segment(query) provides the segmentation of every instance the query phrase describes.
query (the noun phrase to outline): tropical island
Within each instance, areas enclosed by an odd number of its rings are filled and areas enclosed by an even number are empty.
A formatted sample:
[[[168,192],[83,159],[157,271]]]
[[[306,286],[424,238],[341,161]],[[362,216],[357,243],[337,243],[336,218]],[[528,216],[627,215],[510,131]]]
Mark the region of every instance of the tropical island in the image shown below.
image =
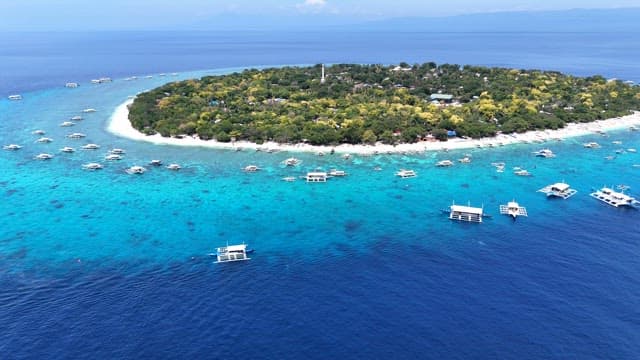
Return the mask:
[[[425,140],[446,140],[453,136],[477,139],[501,134],[522,133],[535,130],[560,129],[571,123],[583,123],[629,115],[633,110],[640,109],[640,87],[618,80],[607,80],[601,76],[577,77],[553,71],[511,69],[449,64],[437,65],[433,62],[413,65],[402,63],[396,66],[344,64],[325,66],[271,68],[262,70],[252,69],[230,74],[170,83],[138,95],[129,107],[128,118],[134,128],[148,135],[159,134],[164,137],[196,136],[200,139],[221,142],[237,141],[291,143],[305,143],[313,145],[366,144],[382,143],[387,144],[412,143]]]

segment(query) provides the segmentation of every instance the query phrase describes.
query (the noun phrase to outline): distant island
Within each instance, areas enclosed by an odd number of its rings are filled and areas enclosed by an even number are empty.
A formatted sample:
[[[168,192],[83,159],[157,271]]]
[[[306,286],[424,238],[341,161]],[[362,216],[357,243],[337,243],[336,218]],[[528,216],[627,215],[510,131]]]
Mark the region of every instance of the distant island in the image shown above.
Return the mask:
[[[568,123],[589,122],[628,115],[634,110],[640,109],[640,87],[618,80],[594,76],[582,78],[551,71],[511,69],[449,64],[438,65],[432,62],[412,65],[404,63],[392,66],[343,64],[330,66],[286,67],[260,70],[250,69],[237,73],[169,83],[137,96],[129,108],[129,120],[134,128],[148,135],[159,133],[164,137],[196,136],[204,140],[214,139],[220,142],[247,141],[259,144],[269,141],[281,143],[305,143],[313,145],[366,144],[382,143],[387,144],[412,143],[428,140],[446,140],[451,137],[483,138],[503,134],[562,128]]]

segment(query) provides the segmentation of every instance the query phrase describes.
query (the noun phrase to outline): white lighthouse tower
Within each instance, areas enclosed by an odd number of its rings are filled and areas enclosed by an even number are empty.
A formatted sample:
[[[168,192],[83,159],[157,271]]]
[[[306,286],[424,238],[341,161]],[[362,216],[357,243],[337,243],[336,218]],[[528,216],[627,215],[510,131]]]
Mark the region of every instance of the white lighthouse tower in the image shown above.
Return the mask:
[[[320,81],[322,85],[323,84],[325,83],[325,68],[323,63],[322,66],[322,73]]]

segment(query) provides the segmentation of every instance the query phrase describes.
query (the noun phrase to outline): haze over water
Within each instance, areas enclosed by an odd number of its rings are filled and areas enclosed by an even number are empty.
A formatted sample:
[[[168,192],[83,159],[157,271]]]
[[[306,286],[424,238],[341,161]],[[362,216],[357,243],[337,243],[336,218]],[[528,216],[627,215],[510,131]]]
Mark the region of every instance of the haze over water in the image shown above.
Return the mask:
[[[587,196],[594,186],[627,184],[634,195],[640,192],[640,155],[628,152],[615,155],[616,148],[640,148],[640,134],[626,130],[550,143],[410,155],[381,155],[344,160],[337,155],[293,154],[304,162],[298,169],[283,168],[280,162],[292,154],[156,146],[118,138],[104,130],[113,110],[130,96],[169,81],[230,72],[249,66],[351,62],[365,63],[428,62],[553,69],[578,75],[596,74],[640,82],[638,37],[633,34],[528,33],[524,34],[380,33],[233,34],[187,33],[8,34],[0,39],[0,140],[25,146],[19,152],[0,151],[0,295],[1,351],[8,358],[301,358],[529,358],[634,359],[640,354],[638,212],[608,207]],[[481,225],[450,222],[440,211],[452,202],[482,206],[494,216]],[[245,241],[256,250],[249,262],[216,265],[208,255],[218,246]],[[346,170],[350,175],[321,184],[281,182],[282,176],[298,176],[317,168]],[[580,192],[568,200],[548,200],[535,190],[563,179]],[[155,167],[142,176],[127,175],[124,168],[158,158],[184,166],[178,173]],[[498,215],[498,206],[514,198],[528,209],[529,217],[515,221]],[[469,152],[474,162],[445,169],[434,167],[437,160],[461,158]],[[72,129],[57,126],[88,107],[97,109]],[[101,158],[113,146],[128,150],[123,161],[108,164]],[[99,150],[62,154],[57,149],[92,142],[102,145]],[[401,180],[392,174],[402,167],[417,170],[418,178]],[[558,157],[540,160],[530,153],[543,147],[550,147]],[[84,172],[80,165],[97,160],[107,165],[101,172]],[[43,129],[55,142],[38,145],[35,129]],[[55,158],[45,163],[32,160],[39,152],[54,152]],[[111,75],[115,82],[93,86],[88,79]],[[250,162],[265,169],[249,175],[240,170]],[[533,177],[513,176],[512,167],[528,168]],[[85,140],[68,140],[64,135],[77,131],[88,134]],[[24,100],[10,103],[5,95],[22,92]],[[602,149],[584,149],[582,142],[599,141]],[[491,162],[506,162],[505,173],[497,173]],[[62,87],[69,80],[82,84],[77,90]],[[139,80],[124,81],[135,74]]]

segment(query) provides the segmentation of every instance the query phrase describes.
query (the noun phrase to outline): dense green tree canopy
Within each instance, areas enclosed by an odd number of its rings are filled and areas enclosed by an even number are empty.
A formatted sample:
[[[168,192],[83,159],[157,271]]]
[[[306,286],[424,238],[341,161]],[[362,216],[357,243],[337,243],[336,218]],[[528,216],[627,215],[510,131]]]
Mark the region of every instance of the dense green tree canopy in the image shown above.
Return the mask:
[[[388,142],[415,142],[429,135],[445,140],[447,131],[474,138],[539,129],[557,129],[570,122],[586,122],[625,115],[640,108],[640,88],[617,80],[607,80],[600,76],[581,78],[550,71],[524,70],[430,63],[410,65],[404,63],[398,66],[366,65],[333,65],[325,69],[326,79],[321,82],[321,66],[272,68],[263,70],[249,69],[239,73],[170,83],[137,96],[130,108],[129,118],[135,128],[148,134],[159,133],[163,136],[197,135],[201,138],[222,141],[247,140],[260,143],[266,141],[321,144]]]

